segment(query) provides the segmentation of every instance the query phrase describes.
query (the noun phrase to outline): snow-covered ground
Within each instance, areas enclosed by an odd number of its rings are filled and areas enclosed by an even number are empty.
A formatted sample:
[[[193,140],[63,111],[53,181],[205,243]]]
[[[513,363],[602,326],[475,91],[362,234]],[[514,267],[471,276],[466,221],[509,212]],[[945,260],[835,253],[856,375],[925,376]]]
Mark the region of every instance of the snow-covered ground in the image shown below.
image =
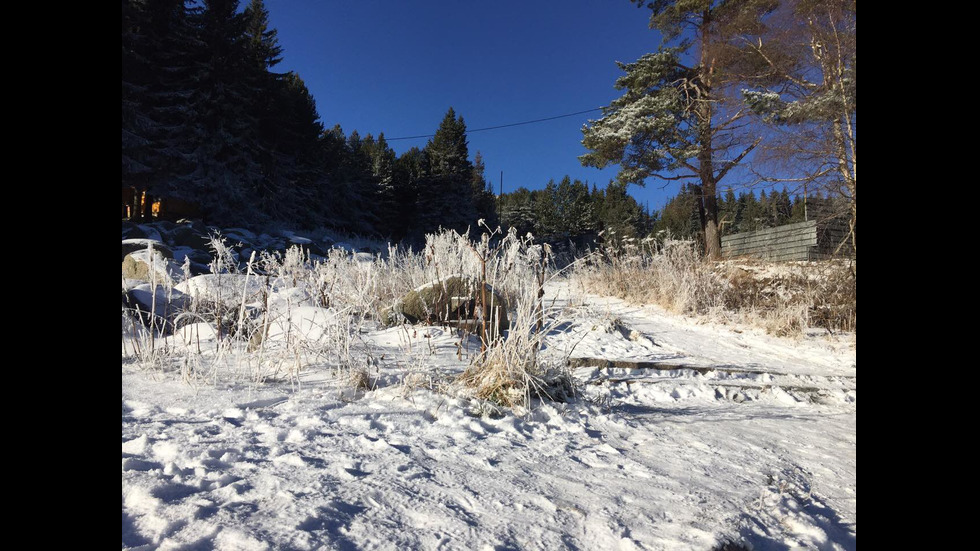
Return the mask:
[[[430,390],[443,374],[462,371],[473,350],[457,349],[458,338],[447,328],[425,327],[370,330],[362,337],[371,350],[375,390],[356,390],[325,368],[306,367],[291,381],[257,384],[242,378],[183,383],[177,371],[146,370],[124,358],[122,369],[122,548],[127,549],[487,549],[675,549],[708,550],[729,539],[755,549],[854,549],[856,545],[856,358],[853,337],[818,334],[795,340],[766,336],[753,329],[711,325],[583,293],[564,282],[547,288],[565,316],[549,335],[542,354],[553,361],[569,359],[581,393],[568,403],[538,403],[531,412],[492,414],[467,397]]]

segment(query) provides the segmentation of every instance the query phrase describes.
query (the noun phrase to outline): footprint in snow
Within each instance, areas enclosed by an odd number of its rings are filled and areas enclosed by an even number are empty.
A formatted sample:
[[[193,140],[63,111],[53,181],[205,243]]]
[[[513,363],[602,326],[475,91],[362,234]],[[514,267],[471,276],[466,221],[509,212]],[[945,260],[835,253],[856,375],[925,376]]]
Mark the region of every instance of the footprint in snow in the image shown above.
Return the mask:
[[[150,492],[152,496],[164,502],[172,502],[180,500],[200,491],[200,489],[196,487],[184,484],[176,483],[168,483],[152,489]]]

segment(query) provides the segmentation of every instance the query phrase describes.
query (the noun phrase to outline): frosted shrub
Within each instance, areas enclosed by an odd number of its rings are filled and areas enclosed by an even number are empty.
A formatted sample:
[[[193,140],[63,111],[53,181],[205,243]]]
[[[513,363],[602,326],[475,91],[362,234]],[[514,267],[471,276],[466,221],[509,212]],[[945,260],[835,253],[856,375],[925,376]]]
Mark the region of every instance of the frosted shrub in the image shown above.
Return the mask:
[[[480,225],[483,231],[476,241],[451,230],[428,235],[421,251],[389,247],[387,255],[352,254],[337,247],[321,259],[312,260],[297,246],[282,253],[256,252],[243,265],[220,234],[213,234],[211,272],[180,283],[180,290],[190,297],[188,309],[177,316],[178,333],[169,338],[165,356],[150,356],[145,352],[153,349],[153,333],[124,327],[124,354],[146,357],[146,364],[178,366],[186,381],[195,383],[218,375],[257,383],[284,378],[298,383],[301,372],[311,366],[330,369],[341,380],[356,388],[370,388],[374,383],[370,377],[380,364],[361,335],[374,328],[379,312],[420,285],[443,284],[450,275],[486,285],[489,292],[477,292],[475,302],[490,309],[474,308],[460,339],[466,341],[469,331],[480,337],[480,353],[471,355],[471,365],[457,382],[483,400],[503,405],[528,407],[533,397],[559,399],[570,392],[570,385],[557,384],[561,373],[540,363],[538,353],[550,316],[541,301],[542,285],[553,270],[548,247],[533,244],[533,238]],[[514,313],[510,325],[492,330],[500,300]],[[414,380],[424,371],[424,346],[411,351]]]
[[[712,273],[709,266],[702,261],[693,242],[668,238],[660,242],[651,238],[640,240],[627,238],[620,241],[619,246],[600,249],[590,257],[588,262],[578,264],[573,272],[574,278],[589,291],[616,296],[634,302],[658,304],[671,311],[689,314],[701,314],[723,305],[724,282]]]
[[[574,268],[573,279],[587,292],[616,296],[635,303],[654,303],[676,313],[707,316],[721,321],[744,323],[762,328],[769,333],[782,336],[799,336],[812,326],[853,331],[856,327],[856,280],[853,262],[831,261],[792,263],[735,260],[711,262],[702,259],[693,242],[668,239],[621,239],[616,245],[601,249]]]
[[[505,337],[485,341],[482,351],[459,378],[459,382],[471,390],[476,398],[501,406],[530,409],[533,398],[564,401],[574,393],[570,377],[563,366],[551,366],[543,364],[539,355],[543,340],[556,322],[556,317],[546,310],[542,302],[543,288],[546,279],[553,271],[547,246],[535,245],[530,235],[520,238],[512,231],[491,247],[491,239],[496,233],[485,233],[479,243],[472,246],[473,252],[481,261],[481,272],[485,266],[485,280],[495,288],[505,290],[508,302],[511,306],[510,327]]]
[[[841,260],[778,263],[744,260],[732,260],[720,263],[715,271],[728,282],[725,295],[725,307],[739,319],[764,328],[770,333],[780,335],[800,335],[809,327],[819,327],[831,331],[856,331],[856,266],[853,261]]]

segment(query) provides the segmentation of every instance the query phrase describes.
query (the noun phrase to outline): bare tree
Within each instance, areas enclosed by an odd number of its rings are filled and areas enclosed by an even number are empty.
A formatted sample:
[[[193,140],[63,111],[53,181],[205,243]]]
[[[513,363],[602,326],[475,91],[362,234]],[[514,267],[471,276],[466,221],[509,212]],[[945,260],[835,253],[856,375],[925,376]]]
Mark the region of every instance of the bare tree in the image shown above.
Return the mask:
[[[743,76],[755,89],[743,91],[747,104],[760,115],[778,139],[769,140],[756,157],[769,163],[758,165],[768,167],[767,181],[799,182],[807,186],[806,191],[822,189],[847,198],[849,209],[850,240],[856,254],[856,0],[787,0],[767,20],[767,28],[758,34],[743,37],[742,49],[749,55],[740,58],[745,62]]]

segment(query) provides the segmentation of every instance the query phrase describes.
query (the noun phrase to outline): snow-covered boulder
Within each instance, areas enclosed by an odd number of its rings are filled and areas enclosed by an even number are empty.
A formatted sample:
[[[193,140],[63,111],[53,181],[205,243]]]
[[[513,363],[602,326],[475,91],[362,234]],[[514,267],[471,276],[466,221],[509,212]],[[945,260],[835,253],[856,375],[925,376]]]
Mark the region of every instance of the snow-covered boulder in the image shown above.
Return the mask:
[[[153,281],[167,285],[171,285],[182,277],[182,270],[178,264],[164,255],[161,251],[154,249],[151,254],[148,249],[141,249],[125,255],[122,262],[122,274],[125,279],[137,279],[145,281]]]
[[[158,241],[163,241],[162,235],[156,228],[149,224],[141,224],[137,227],[143,235],[141,236],[148,239],[152,239]],[[140,237],[135,235],[132,237]]]
[[[146,327],[153,327],[165,333],[172,331],[175,318],[189,306],[189,298],[178,290],[159,285],[154,288],[150,283],[143,283],[126,289],[123,295],[123,307]]]
[[[162,254],[166,258],[171,259],[175,258],[171,249],[162,242],[158,240],[143,238],[122,239],[122,254],[121,258],[124,259],[126,255],[137,251],[144,250],[151,246]]]
[[[233,309],[241,306],[243,299],[246,305],[263,302],[265,287],[263,278],[255,276],[247,276],[243,274],[203,274],[187,279],[174,287],[178,290],[187,295],[194,301],[204,301],[210,303],[220,303],[226,308]]]
[[[413,323],[428,323],[467,327],[474,331],[481,328],[480,318],[485,317],[494,327],[497,335],[509,328],[506,301],[489,285],[484,285],[488,304],[484,307],[483,317],[476,310],[476,304],[481,299],[480,282],[459,276],[451,276],[422,286],[407,293],[392,306],[381,312],[381,321],[387,325],[394,325],[403,320]]]
[[[202,225],[184,224],[180,224],[169,232],[168,236],[175,247],[187,247],[208,252],[210,251],[210,238],[207,234]]]
[[[311,306],[301,306],[292,309],[284,315],[270,317],[264,339],[270,341],[289,339],[293,342],[305,342],[309,343],[326,342],[340,331],[348,331],[347,320],[339,317],[338,311],[331,308],[326,308]]]

